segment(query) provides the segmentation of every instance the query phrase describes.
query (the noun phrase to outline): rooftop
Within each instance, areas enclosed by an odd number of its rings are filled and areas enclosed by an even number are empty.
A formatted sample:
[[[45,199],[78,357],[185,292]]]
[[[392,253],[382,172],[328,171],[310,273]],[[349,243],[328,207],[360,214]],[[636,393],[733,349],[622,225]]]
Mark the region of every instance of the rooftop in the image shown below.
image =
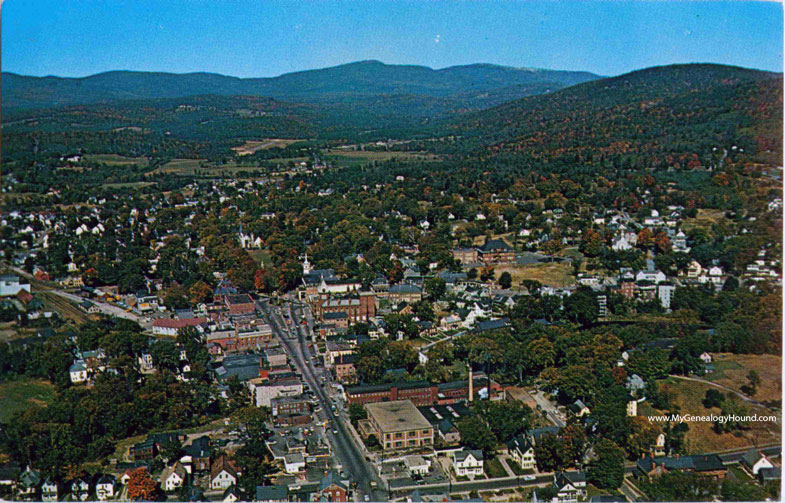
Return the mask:
[[[366,404],[365,407],[369,415],[383,431],[405,431],[419,429],[427,429],[432,427],[427,420],[410,400],[403,400],[401,401],[383,402]]]

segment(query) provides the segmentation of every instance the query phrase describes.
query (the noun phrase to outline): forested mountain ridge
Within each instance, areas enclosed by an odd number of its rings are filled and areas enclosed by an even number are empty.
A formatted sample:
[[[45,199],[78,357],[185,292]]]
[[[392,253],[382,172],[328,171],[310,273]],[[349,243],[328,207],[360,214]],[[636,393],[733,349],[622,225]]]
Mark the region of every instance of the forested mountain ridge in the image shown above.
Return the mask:
[[[555,90],[568,86],[600,78],[593,73],[517,68],[486,64],[457,66],[436,70],[424,66],[404,65],[388,65],[378,61],[362,61],[328,68],[290,73],[270,78],[240,78],[210,73],[179,74],[156,72],[111,71],[82,78],[40,77],[24,76],[7,72],[2,73],[2,107],[47,107],[135,99],[172,98],[206,94],[263,96],[310,103],[340,101],[384,95],[413,95],[446,98],[454,95],[457,102],[467,106],[473,106],[472,96],[505,88],[505,93],[514,97]]]
[[[781,157],[782,134],[782,75],[735,67],[707,64],[654,67],[611,78],[581,84],[546,95],[528,97],[454,119],[446,128],[463,137],[463,148],[488,148],[495,152],[524,151],[535,158],[566,158],[581,161],[597,156],[627,153],[634,155],[640,167],[662,165],[665,156],[675,154],[704,154],[715,147],[730,142],[744,148]]]

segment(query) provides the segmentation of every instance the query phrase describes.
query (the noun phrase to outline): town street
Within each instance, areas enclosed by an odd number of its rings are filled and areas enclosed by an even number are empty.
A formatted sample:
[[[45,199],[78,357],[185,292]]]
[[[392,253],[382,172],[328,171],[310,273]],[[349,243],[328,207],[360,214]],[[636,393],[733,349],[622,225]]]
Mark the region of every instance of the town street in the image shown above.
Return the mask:
[[[293,318],[292,326],[296,331],[297,337],[293,339],[289,336],[289,329],[280,314],[276,313],[266,300],[261,300],[256,303],[269,321],[274,332],[292,359],[294,365],[305,381],[314,393],[322,408],[322,413],[326,417],[328,424],[332,429],[326,428],[325,433],[330,441],[333,452],[342,468],[341,469],[352,481],[357,483],[356,498],[361,494],[368,494],[371,500],[380,501],[385,499],[383,492],[378,490],[374,494],[371,490],[370,483],[375,480],[378,484],[379,479],[374,473],[370,463],[366,462],[360,449],[354,442],[344,423],[337,413],[332,410],[333,403],[321,386],[315,369],[307,348],[304,331],[300,324],[300,320]]]

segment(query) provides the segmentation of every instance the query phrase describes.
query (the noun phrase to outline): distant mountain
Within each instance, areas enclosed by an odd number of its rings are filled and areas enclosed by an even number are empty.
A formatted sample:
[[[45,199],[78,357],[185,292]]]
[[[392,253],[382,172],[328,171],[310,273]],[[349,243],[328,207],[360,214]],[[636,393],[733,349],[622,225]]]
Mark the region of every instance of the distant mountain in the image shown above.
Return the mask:
[[[445,107],[472,108],[495,105],[505,100],[554,90],[601,78],[593,73],[519,68],[485,64],[457,66],[436,70],[424,66],[390,65],[377,61],[362,61],[328,68],[290,73],[271,78],[240,78],[209,73],[178,74],[151,72],[111,71],[82,78],[34,77],[2,72],[2,107],[47,107],[108,102],[118,100],[132,100],[181,97],[199,95],[236,95],[272,97],[281,100],[311,103],[340,102],[383,96],[422,96],[446,99]]]
[[[592,81],[547,94],[527,97],[477,112],[473,112],[447,120],[447,131],[463,138],[463,147],[489,148],[498,152],[517,151],[539,158],[579,160],[598,155],[631,154],[637,155],[642,165],[648,165],[669,153],[699,153],[734,142],[743,143],[751,150],[782,152],[782,115],[783,91],[782,74],[714,64],[689,64],[648,68],[616,77]]]

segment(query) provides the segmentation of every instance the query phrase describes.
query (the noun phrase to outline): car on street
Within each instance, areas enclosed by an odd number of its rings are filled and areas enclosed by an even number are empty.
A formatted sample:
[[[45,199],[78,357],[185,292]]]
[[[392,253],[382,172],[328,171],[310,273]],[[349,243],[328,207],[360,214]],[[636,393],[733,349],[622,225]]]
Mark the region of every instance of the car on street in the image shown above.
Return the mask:
[[[523,480],[528,481],[534,481],[536,480],[536,476],[534,475],[525,475],[523,478]]]

